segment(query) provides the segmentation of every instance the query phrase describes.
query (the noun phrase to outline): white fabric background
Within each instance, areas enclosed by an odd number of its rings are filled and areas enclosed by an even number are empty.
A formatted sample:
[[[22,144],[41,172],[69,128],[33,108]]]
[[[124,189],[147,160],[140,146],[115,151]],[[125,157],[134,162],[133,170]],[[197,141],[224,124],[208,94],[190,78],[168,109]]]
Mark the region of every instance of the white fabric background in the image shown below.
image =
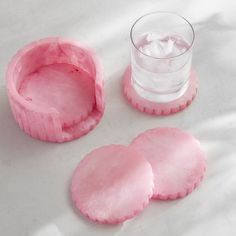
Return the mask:
[[[119,236],[123,235],[136,236],[142,235],[151,236],[163,235],[168,236],[195,236],[202,235],[227,236],[236,235],[236,112],[236,5],[234,0],[223,1],[189,0],[128,0],[100,0],[75,0],[71,1],[57,0],[34,0],[0,0],[0,7],[0,171],[0,236],[45,236],[110,235]],[[190,132],[200,140],[207,154],[207,170],[205,178],[200,187],[190,195],[182,200],[166,202],[152,201],[145,211],[134,219],[117,226],[103,226],[88,221],[74,211],[71,205],[68,190],[72,172],[82,157],[91,150],[102,145],[114,143],[127,144],[139,133],[147,129],[161,126],[169,126],[178,127]],[[29,42],[48,36],[57,35],[83,42],[95,50],[101,59],[104,69],[105,76],[106,110],[103,119],[95,130],[79,140],[63,144],[54,144],[37,141],[24,134],[15,123],[11,114],[6,95],[4,77],[7,63],[16,51]],[[196,37],[194,53],[194,66],[197,71],[200,85],[198,96],[189,108],[178,114],[166,117],[154,117],[143,114],[131,108],[122,96],[120,85],[123,72],[129,61],[129,30],[133,21],[142,14],[156,10],[174,11],[184,16],[192,22],[196,31]]]

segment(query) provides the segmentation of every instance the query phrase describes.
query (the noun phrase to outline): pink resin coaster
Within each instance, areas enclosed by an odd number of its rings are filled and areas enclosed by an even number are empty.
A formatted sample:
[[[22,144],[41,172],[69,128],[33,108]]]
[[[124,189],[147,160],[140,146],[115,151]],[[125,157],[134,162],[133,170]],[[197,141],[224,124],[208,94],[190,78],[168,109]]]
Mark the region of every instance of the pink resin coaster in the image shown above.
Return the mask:
[[[7,87],[10,104],[16,121],[25,132],[35,138],[46,141],[57,142],[69,141],[80,137],[88,132],[96,126],[102,116],[104,109],[103,83],[100,65],[96,57],[93,52],[77,43],[59,38],[47,38],[32,43],[21,50],[16,54],[9,64],[7,71]]]
[[[133,140],[130,146],[145,157],[152,167],[154,175],[154,192],[152,198],[165,200],[170,199],[177,199],[185,196],[194,190],[199,184],[203,177],[205,169],[205,155],[201,148],[200,143],[191,135],[175,128],[157,128],[146,131]]]
[[[72,179],[71,188],[72,199],[79,210],[91,220],[101,223],[114,224],[122,222],[133,217],[144,209],[153,193],[153,176],[152,169],[149,163],[133,149],[119,145],[109,145],[95,150],[88,154],[79,164],[75,171]]]
[[[132,85],[131,74],[131,70],[130,66],[128,66],[125,72],[123,82],[123,88],[124,94],[130,104],[135,108],[141,111],[152,115],[170,115],[170,114],[178,112],[184,109],[189,105],[190,105],[194,98],[195,98],[197,91],[197,78],[195,73],[192,69],[189,81],[189,86],[187,90],[184,95],[183,95],[179,98],[171,102],[163,103],[158,103],[147,100],[139,95],[135,90]]]

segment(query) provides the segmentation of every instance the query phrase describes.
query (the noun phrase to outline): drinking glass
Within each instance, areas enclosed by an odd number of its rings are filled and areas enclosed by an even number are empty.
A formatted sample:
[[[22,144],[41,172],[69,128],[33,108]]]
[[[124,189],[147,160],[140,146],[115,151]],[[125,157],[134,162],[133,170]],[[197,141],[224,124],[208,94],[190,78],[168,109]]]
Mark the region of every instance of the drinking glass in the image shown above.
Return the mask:
[[[192,51],[195,35],[193,27],[185,18],[174,13],[166,12],[153,12],[145,15],[136,20],[131,29],[130,34],[132,47],[131,52],[131,79],[132,85],[138,94],[142,97],[153,102],[164,103],[170,102],[177,99],[183,95],[189,86],[189,77],[191,72],[192,56]]]

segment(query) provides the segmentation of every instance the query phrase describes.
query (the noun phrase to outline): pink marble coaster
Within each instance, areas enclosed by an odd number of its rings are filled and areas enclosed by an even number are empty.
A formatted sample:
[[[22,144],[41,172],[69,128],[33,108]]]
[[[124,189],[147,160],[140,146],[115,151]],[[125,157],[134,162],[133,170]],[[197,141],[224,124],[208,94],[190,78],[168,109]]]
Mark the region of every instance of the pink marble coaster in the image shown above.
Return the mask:
[[[194,190],[199,184],[203,177],[205,169],[205,155],[201,148],[199,141],[197,140],[191,135],[175,128],[156,128],[144,132],[139,135],[132,142],[129,148],[134,149],[139,153],[145,157],[152,167],[154,176],[154,190],[152,198],[165,200],[170,199],[177,199],[185,196]]]
[[[153,176],[152,169],[149,163],[141,156],[134,149],[119,145],[109,145],[97,149],[88,154],[78,165],[73,175],[71,186],[71,191],[72,199],[78,209],[91,220],[101,223],[114,224],[122,222],[135,216],[144,209],[153,193]]]
[[[6,75],[7,83],[8,96],[14,117],[19,126],[28,134],[35,138],[46,141],[57,142],[63,142],[72,140],[80,137],[88,132],[96,126],[103,114],[104,108],[104,101],[103,84],[101,68],[97,58],[91,50],[75,42],[70,41],[55,37],[43,39],[32,43],[26,46],[15,55],[9,64]]]
[[[136,92],[131,83],[131,70],[130,66],[128,66],[125,72],[123,82],[123,88],[124,94],[130,104],[135,108],[143,112],[153,115],[170,115],[170,114],[178,112],[184,109],[189,105],[190,105],[194,98],[195,98],[197,91],[197,78],[195,72],[192,70],[190,77],[189,84],[189,86],[187,90],[184,95],[177,99],[171,102],[165,103],[158,103],[147,100],[142,97]]]

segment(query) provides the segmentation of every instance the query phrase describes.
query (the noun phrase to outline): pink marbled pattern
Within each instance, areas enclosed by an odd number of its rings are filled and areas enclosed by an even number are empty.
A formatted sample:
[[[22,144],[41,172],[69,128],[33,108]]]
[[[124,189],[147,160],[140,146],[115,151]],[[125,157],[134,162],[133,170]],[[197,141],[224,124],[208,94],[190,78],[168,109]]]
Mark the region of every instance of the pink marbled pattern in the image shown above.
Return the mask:
[[[198,140],[197,140],[191,135],[176,128],[157,128],[148,130],[138,135],[131,143],[130,148],[134,149],[145,157],[152,167],[154,176],[154,189],[153,198],[162,200],[182,198],[194,190],[199,184],[203,177],[205,169],[205,154],[202,149]]]
[[[120,145],[109,145],[97,149],[86,155],[84,159],[78,165],[73,175],[71,186],[71,191],[72,199],[78,209],[91,220],[101,223],[114,224],[122,222],[133,217],[142,211],[146,207],[153,192],[153,175],[151,166],[141,155],[131,148]]]

